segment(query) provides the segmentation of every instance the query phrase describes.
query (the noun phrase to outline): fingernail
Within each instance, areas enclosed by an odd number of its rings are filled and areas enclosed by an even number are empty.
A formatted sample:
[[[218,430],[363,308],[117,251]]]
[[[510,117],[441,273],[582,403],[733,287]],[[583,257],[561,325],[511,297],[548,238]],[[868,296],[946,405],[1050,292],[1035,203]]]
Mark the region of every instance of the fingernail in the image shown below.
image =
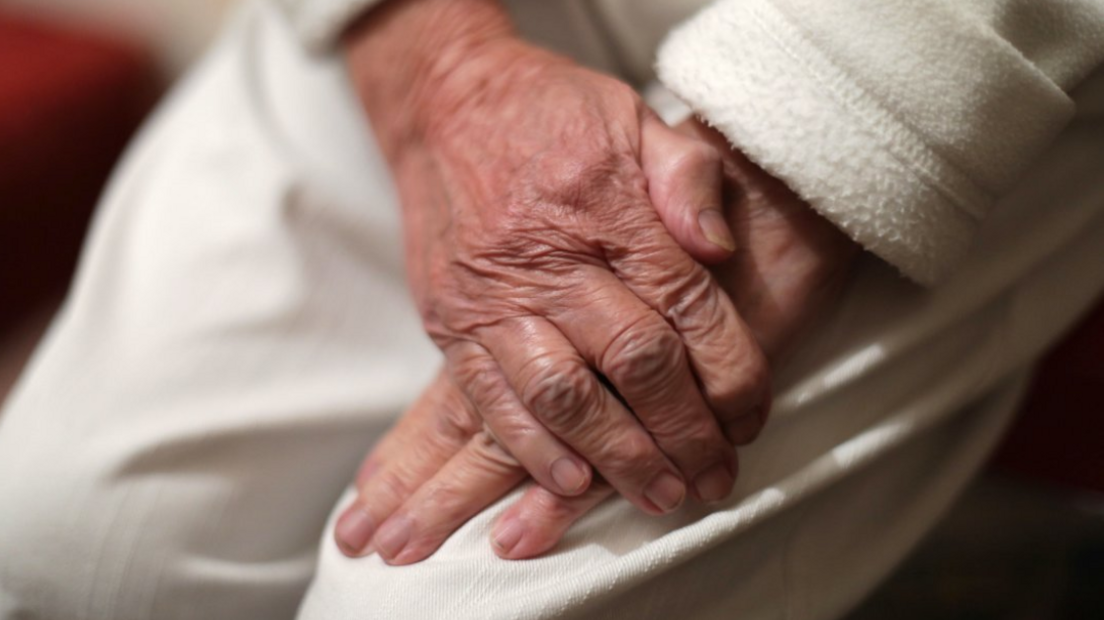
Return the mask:
[[[339,518],[335,527],[335,536],[339,545],[347,555],[360,555],[372,536],[374,528],[371,516],[359,505],[354,505],[347,509]]]
[[[393,559],[401,552],[408,542],[411,534],[412,525],[410,519],[405,516],[396,516],[387,520],[375,536],[373,543],[380,555],[387,559]]]
[[[736,244],[728,225],[723,215],[720,210],[713,208],[702,209],[698,217],[698,222],[704,236],[712,243],[730,252],[736,250]]]
[[[728,496],[731,491],[734,479],[730,469],[726,463],[720,462],[707,469],[696,477],[694,481],[695,493],[702,502],[718,502]]]
[[[670,512],[679,507],[685,497],[685,486],[676,476],[666,471],[655,478],[644,490],[644,496],[664,512]]]
[[[492,534],[493,544],[503,553],[509,553],[519,542],[524,532],[524,527],[517,517],[508,517],[497,525]]]
[[[553,463],[551,467],[551,476],[563,493],[574,495],[582,490],[587,481],[586,471],[577,463],[572,459],[568,457],[562,457]]]

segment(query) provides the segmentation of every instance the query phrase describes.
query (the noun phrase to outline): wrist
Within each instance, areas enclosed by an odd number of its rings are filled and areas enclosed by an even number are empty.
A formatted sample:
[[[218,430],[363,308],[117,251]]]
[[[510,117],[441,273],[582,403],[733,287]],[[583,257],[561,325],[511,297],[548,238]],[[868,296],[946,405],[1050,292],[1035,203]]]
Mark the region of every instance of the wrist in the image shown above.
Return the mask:
[[[343,36],[343,48],[351,78],[379,141],[390,158],[402,145],[419,142],[439,120],[495,76],[495,64],[510,63],[511,49],[515,53],[526,46],[517,36],[508,16],[497,0],[392,0],[367,14]]]

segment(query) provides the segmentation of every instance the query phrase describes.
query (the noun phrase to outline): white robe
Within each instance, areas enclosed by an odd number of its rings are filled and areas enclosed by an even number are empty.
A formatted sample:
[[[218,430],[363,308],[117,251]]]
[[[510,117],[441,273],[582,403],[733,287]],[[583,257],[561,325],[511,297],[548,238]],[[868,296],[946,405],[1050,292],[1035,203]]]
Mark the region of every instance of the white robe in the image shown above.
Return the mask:
[[[303,619],[552,618],[835,618],[866,594],[927,530],[979,467],[1013,411],[1031,364],[1104,288],[1104,78],[1089,71],[1099,60],[1100,16],[1088,17],[1092,3],[977,3],[964,28],[1012,55],[972,56],[954,46],[971,67],[901,76],[847,46],[848,18],[880,6],[898,6],[911,19],[927,20],[902,1],[809,3],[794,15],[864,88],[907,86],[857,101],[893,114],[848,116],[801,81],[812,65],[775,31],[745,32],[747,10],[761,19],[798,3],[725,0],[678,30],[659,54],[665,84],[894,267],[867,254],[841,303],[782,375],[771,422],[757,444],[741,452],[742,474],[731,500],[709,511],[691,507],[663,520],[644,516],[621,500],[608,501],[574,528],[558,551],[534,561],[497,560],[488,543],[489,525],[515,494],[471,520],[428,561],[405,568],[388,568],[375,557],[353,561],[337,553],[326,522],[365,451],[433,375],[439,362],[404,288],[396,193],[341,68],[323,49],[356,2],[311,0],[290,16],[259,0],[244,7],[208,56],[168,99],[129,151],[104,198],[70,297],[0,417],[0,619],[291,618],[313,578],[299,614]],[[680,2],[550,2],[511,3],[529,35],[547,41],[568,38],[576,52],[642,83],[648,79],[648,51],[661,13]],[[919,162],[932,174],[953,173],[966,195],[933,192],[902,171]],[[906,34],[887,35],[903,56],[944,53],[910,39]],[[993,92],[955,93],[962,80],[991,72]],[[897,269],[922,281],[953,270],[938,286],[925,290],[896,275]],[[778,48],[757,60],[754,36],[768,36]],[[780,88],[769,106],[745,99],[770,88]],[[995,208],[952,197],[998,195]],[[931,94],[927,108],[889,98]],[[605,52],[586,55],[589,27]],[[958,248],[976,229],[978,240],[965,258]],[[1000,91],[1031,77],[1036,90]],[[720,53],[738,42],[751,57]],[[1003,15],[1000,29],[978,26]],[[894,19],[870,21],[892,31]]]

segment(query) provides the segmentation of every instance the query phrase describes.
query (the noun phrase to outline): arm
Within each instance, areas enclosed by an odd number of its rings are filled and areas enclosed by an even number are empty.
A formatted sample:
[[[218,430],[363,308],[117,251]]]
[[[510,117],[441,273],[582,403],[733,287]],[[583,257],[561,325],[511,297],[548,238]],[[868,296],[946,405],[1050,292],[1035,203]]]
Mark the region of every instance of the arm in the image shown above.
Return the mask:
[[[457,387],[443,374],[366,459],[356,484],[375,511],[373,517],[384,519],[372,547],[389,563],[405,564],[426,558],[457,528],[525,478],[524,470],[480,428],[478,413],[459,396]],[[728,224],[740,247],[732,259],[714,267],[713,274],[739,307],[773,365],[783,364],[785,354],[818,317],[828,312],[848,277],[858,247],[787,188],[737,152],[725,150],[724,161]],[[614,493],[610,485],[598,479],[583,493],[569,498],[534,485],[498,519],[491,535],[496,554],[511,559],[533,557],[551,549],[575,521]],[[762,418],[729,424],[725,434],[736,446],[751,443],[758,434],[764,422]],[[687,123],[680,130],[724,147],[724,137],[698,123]],[[338,526],[355,518],[359,507],[354,504],[339,518]],[[728,494],[724,486],[713,497],[718,499]],[[679,213],[671,212],[669,220],[677,221]],[[426,446],[426,437],[440,438]]]
[[[496,439],[542,484],[565,495],[582,494],[589,483],[589,463],[619,492],[644,510],[657,515],[675,510],[688,493],[704,498],[727,493],[733,481],[732,452],[723,430],[735,420],[761,419],[769,388],[765,357],[728,297],[700,264],[674,240],[657,214],[648,187],[665,187],[664,200],[688,203],[702,241],[720,257],[731,256],[731,239],[721,216],[719,187],[701,179],[720,176],[720,158],[714,149],[664,126],[627,85],[519,40],[501,6],[493,0],[394,0],[378,7],[344,35],[344,50],[354,85],[392,171],[402,202],[409,282],[427,331],[446,355],[450,377]],[[356,519],[341,522],[347,552],[356,553],[381,521],[378,502],[366,497]],[[710,213],[727,245],[708,242]]]
[[[536,72],[551,77],[528,86],[549,86],[552,94],[580,79],[597,84],[592,93],[612,90],[624,96],[625,87],[520,46],[493,2],[392,2],[378,8],[345,36],[350,67],[366,110],[402,189],[413,285],[424,313],[445,306],[431,296],[451,285],[425,287],[418,272],[433,261],[432,252],[451,243],[447,237],[427,244],[420,232],[432,227],[458,228],[456,214],[441,206],[460,204],[469,212],[484,213],[480,201],[461,195],[458,200],[434,177],[454,164],[456,151],[474,152],[483,165],[512,150],[512,136],[534,137],[545,152],[549,141],[527,123],[557,130],[556,121],[541,116],[548,92],[513,105],[522,112],[494,106],[497,91],[505,85],[526,84],[527,75],[515,73],[518,59],[537,58]],[[362,500],[339,520],[337,535],[347,553],[359,554],[372,536],[388,561],[402,563],[424,558],[458,524],[524,476],[517,459],[530,459],[529,471],[551,489],[557,482],[537,449],[500,450],[495,439],[509,446],[509,436],[499,432],[483,403],[479,406],[454,376],[444,376],[370,460],[372,475],[362,479]],[[698,259],[728,258],[731,251],[706,256],[704,244],[694,249],[696,231],[701,242],[713,237],[733,243],[727,225],[707,226],[703,217],[721,204],[718,149],[702,148],[704,141],[661,130],[645,116],[640,137],[618,117],[603,117],[596,128],[580,123],[593,111],[560,99],[551,108],[587,130],[568,137],[565,155],[574,170],[591,155],[586,138],[601,135],[612,127],[639,144],[629,159],[639,159],[642,174],[624,186],[647,180],[651,201],[671,233]],[[744,385],[758,373],[743,361],[725,355],[750,351],[729,329],[699,323],[696,333],[710,341],[721,372],[717,379]],[[790,217],[749,217],[753,209],[732,209],[742,226],[753,219],[780,233],[790,223],[809,222],[846,251],[845,239],[802,206]],[[751,407],[751,415],[720,417],[726,439],[742,444],[755,436],[765,419],[766,406]],[[510,557],[522,557],[550,547],[571,521],[544,519]],[[710,468],[699,468],[693,491],[699,499],[721,499],[731,489],[734,463],[721,475],[710,475]],[[822,281],[820,263],[814,259],[799,267],[796,261],[776,261],[777,283]],[[576,517],[614,490],[604,482],[572,498],[570,509],[554,510],[533,517]],[[632,435],[607,424],[600,429],[574,429],[607,451],[632,443]],[[739,225],[735,228],[750,239],[780,241],[777,245],[757,243],[753,246],[777,257],[781,248],[814,247],[793,243],[786,234],[757,233]],[[684,259],[667,251],[666,257],[636,240],[635,252],[662,259],[650,267],[653,274],[681,272]],[[757,316],[797,317],[759,303],[765,300],[787,303],[780,289],[749,296],[748,305],[758,304]],[[758,262],[764,253],[747,248],[738,263],[758,275],[772,273]],[[566,177],[556,167],[542,166],[543,177],[526,179],[533,189]],[[643,421],[648,419],[648,403],[638,407],[615,373],[606,372]],[[563,496],[535,493],[518,506],[524,512]],[[615,231],[626,226],[616,220],[594,222],[591,231]],[[788,329],[753,326],[760,337],[788,333]],[[692,305],[670,319],[696,322]],[[433,332],[447,352],[452,334],[446,330]],[[599,301],[613,290],[609,283],[585,299]],[[449,195],[446,201],[426,200],[426,188]],[[667,420],[678,419],[678,407],[658,408]],[[695,448],[695,458],[710,466],[710,451]],[[726,297],[710,302],[711,314],[731,303]],[[483,64],[504,49],[508,63]],[[672,431],[662,428],[652,434],[663,444]],[[639,225],[628,225],[637,240],[647,241]],[[478,131],[465,134],[464,121],[475,121]],[[547,226],[539,231],[544,237],[562,232]],[[503,241],[515,242],[529,231],[522,230]],[[601,186],[587,186],[587,192],[603,196]],[[813,253],[794,252],[790,258],[810,258]],[[508,334],[498,342],[526,341]],[[493,438],[483,431],[481,420],[495,432]],[[601,167],[601,178],[611,178],[611,169]],[[618,483],[595,459],[608,481]],[[778,194],[774,190],[754,193],[755,197]],[[477,301],[487,304],[495,299],[485,294]],[[646,386],[668,383],[661,380],[640,382]],[[503,125],[509,129],[507,137],[497,133]],[[478,90],[465,90],[466,84],[479,84]],[[712,379],[704,374],[707,394]],[[441,459],[456,454],[446,467]],[[436,473],[440,478],[419,487]],[[634,471],[647,473],[647,469],[629,465]],[[694,398],[676,397],[683,405]],[[661,350],[678,352],[678,345]],[[641,107],[632,95],[633,108]]]
[[[1097,0],[960,2],[953,0],[720,0],[673,32],[659,52],[658,71],[663,82],[759,165],[786,182],[823,215],[857,241],[921,284],[933,284],[954,268],[967,251],[976,229],[995,201],[1068,122],[1075,108],[1068,94],[1104,57],[1104,5]]]
[[[816,41],[863,46],[880,38],[856,36],[855,29],[884,27],[901,50],[887,66],[911,60],[939,65],[906,77],[922,83],[915,91],[888,76],[883,84],[861,57],[852,57],[847,71],[831,80],[845,95],[863,74],[898,114],[888,119],[878,114],[882,100],[857,101],[817,88],[826,73],[808,68],[823,56],[819,50],[786,45],[791,29],[766,30],[758,8],[766,2],[721,2],[673,35],[661,55],[660,70],[666,83],[770,172],[785,178],[822,214],[917,280],[931,282],[951,267],[964,250],[981,214],[959,211],[983,207],[1037,154],[1068,119],[1071,104],[1064,94],[1098,62],[1101,21],[1088,3],[1062,5],[1064,20],[1055,4],[1039,10],[1055,12],[1042,29],[1022,28],[1031,6],[1008,3],[993,15],[1004,15],[1007,39],[977,25],[982,16],[957,13],[947,7],[934,18],[939,33],[973,36],[978,47],[958,58],[923,36],[909,37],[910,28],[924,33],[928,17],[915,13],[900,21],[864,17],[857,1],[806,7],[803,23],[814,32],[830,31]],[[744,190],[729,217],[738,239],[754,241],[714,274],[723,281],[774,363],[845,278],[855,246],[779,182],[736,151],[726,168],[731,181]],[[440,514],[436,543],[520,478],[508,463],[488,468],[480,439],[430,455],[437,476],[413,476],[405,481],[411,492],[395,495],[388,477],[403,476],[401,446],[415,436],[400,427],[370,458],[360,488],[402,514]],[[499,520],[492,535],[499,555],[512,558],[529,557],[551,548],[570,524],[611,492],[598,483],[581,496],[564,498],[535,486]],[[987,194],[967,201],[937,182],[960,182],[968,195],[971,187],[989,188]],[[911,160],[885,150],[916,143],[922,147]],[[411,420],[432,420],[432,411],[416,406],[408,415]],[[818,14],[833,7],[851,16],[850,22]],[[434,497],[462,498],[466,496],[480,499],[438,506]],[[955,169],[963,155],[981,158],[965,171]],[[958,30],[939,21],[949,13],[963,20]],[[735,428],[729,435],[740,443],[754,438],[754,431],[741,436]],[[1004,79],[1027,90],[1010,92],[1000,84]],[[723,139],[698,126],[694,129],[714,140]],[[898,98],[912,99],[913,107],[898,105]],[[1016,36],[1022,55],[1008,44]],[[920,172],[939,173],[918,181]],[[962,135],[939,133],[948,127]],[[885,2],[867,9],[896,6]],[[1028,95],[1022,103],[1012,95]]]

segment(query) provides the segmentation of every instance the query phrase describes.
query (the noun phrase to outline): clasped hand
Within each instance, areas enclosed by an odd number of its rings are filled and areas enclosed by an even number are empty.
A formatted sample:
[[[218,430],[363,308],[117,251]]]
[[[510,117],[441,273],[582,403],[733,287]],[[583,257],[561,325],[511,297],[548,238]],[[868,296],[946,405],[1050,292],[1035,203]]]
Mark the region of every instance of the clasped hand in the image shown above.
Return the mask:
[[[453,63],[420,66],[420,78],[402,89],[402,104],[387,100],[387,80],[395,71],[372,71],[390,32],[374,38],[371,29],[362,43],[350,45],[350,62],[369,116],[390,163],[402,200],[409,281],[427,332],[446,355],[446,369],[365,462],[358,479],[359,498],[338,521],[336,537],[345,553],[358,556],[374,549],[392,564],[425,559],[461,524],[529,476],[538,484],[495,526],[495,546],[503,557],[528,557],[549,549],[575,519],[614,491],[651,515],[677,510],[688,493],[700,501],[717,501],[730,494],[736,473],[735,445],[753,440],[764,423],[769,403],[768,360],[760,341],[778,349],[807,313],[783,312],[793,325],[748,327],[729,293],[704,264],[722,263],[733,270],[734,230],[747,234],[752,218],[727,222],[721,212],[739,176],[755,169],[703,127],[668,128],[628,86],[501,33],[481,34],[478,45],[444,56]],[[792,237],[763,231],[759,250],[794,258]],[[806,208],[796,217],[758,218],[776,229],[805,228]],[[743,300],[754,314],[774,301],[757,294]],[[821,282],[796,288],[793,296],[814,296],[827,287]],[[826,245],[845,247],[831,226],[820,235]],[[820,276],[825,266],[808,259],[807,281]],[[759,187],[790,198],[783,185]],[[735,275],[760,284],[760,273]]]

